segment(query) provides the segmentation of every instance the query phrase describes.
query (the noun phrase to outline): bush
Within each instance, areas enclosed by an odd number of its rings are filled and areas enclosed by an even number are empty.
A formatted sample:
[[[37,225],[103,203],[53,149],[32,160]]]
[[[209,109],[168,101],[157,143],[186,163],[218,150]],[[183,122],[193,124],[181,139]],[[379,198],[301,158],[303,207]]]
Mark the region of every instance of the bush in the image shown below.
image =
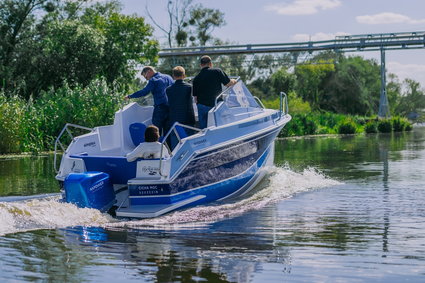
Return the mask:
[[[102,80],[94,80],[86,87],[79,87],[71,88],[66,84],[57,90],[53,89],[42,93],[40,97],[34,103],[31,99],[27,101],[16,96],[6,97],[5,93],[0,93],[0,153],[23,152],[35,152],[53,149],[54,142],[57,136],[66,123],[70,123],[77,124],[88,127],[92,127],[111,124],[113,120],[115,111],[121,106],[123,94],[119,90],[107,86],[106,82]]]
[[[8,97],[2,92],[0,92],[0,153],[16,153],[21,151],[21,139],[23,135],[24,118],[26,111],[26,101],[20,98],[16,95],[12,95]]]
[[[288,97],[288,104],[289,112],[292,114],[300,114],[311,113],[311,108],[309,103],[304,101],[300,98],[295,95],[295,93],[290,93]],[[274,99],[263,99],[262,101],[265,107],[267,108],[279,110],[280,106],[280,98],[278,97]],[[285,105],[283,104],[284,109],[282,110],[285,111]]]
[[[412,125],[411,124],[406,118],[398,117],[394,117],[391,119],[393,130],[393,131],[398,132],[399,132],[412,129]],[[410,129],[407,128],[411,127],[410,128]]]
[[[378,131],[378,127],[376,122],[372,120],[367,122],[364,129],[366,133],[377,133]]]
[[[351,118],[348,118],[343,121],[343,122],[338,125],[338,133],[341,134],[352,134],[356,133],[356,128],[357,128],[355,123],[354,122]]]
[[[381,119],[383,120],[379,120],[378,125],[378,131],[382,133],[388,133],[392,132],[392,124],[390,119]]]

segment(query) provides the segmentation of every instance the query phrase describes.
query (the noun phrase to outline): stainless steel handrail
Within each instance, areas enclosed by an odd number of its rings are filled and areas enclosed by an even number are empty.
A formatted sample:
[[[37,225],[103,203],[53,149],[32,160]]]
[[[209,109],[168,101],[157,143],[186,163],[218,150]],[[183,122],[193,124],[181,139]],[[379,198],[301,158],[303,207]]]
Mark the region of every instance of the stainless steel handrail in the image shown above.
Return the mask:
[[[280,92],[280,100],[279,111],[280,113],[278,121],[279,120],[280,120],[283,115],[285,114],[285,115],[289,113],[289,108],[287,99],[287,95],[284,91]],[[285,102],[285,112],[283,112],[283,102]]]
[[[71,138],[72,139],[74,139],[74,137],[69,129],[69,127],[72,127],[81,129],[86,130],[91,132],[95,129],[91,128],[82,126],[74,124],[68,123],[66,123],[64,127],[61,131],[57,138],[56,138],[54,146],[54,169],[56,173],[58,173],[57,162],[57,156],[58,144],[61,148],[63,152],[64,151],[65,153],[66,150],[63,145],[60,141],[60,139],[65,132],[66,131]]]
[[[170,136],[173,131],[178,139],[178,140],[180,144],[182,139],[176,130],[176,126],[181,126],[179,127],[190,129],[196,131],[201,132],[204,130],[194,127],[193,127],[179,123],[180,122],[175,122],[171,128],[164,137],[161,143],[160,159],[159,168],[159,173],[161,176],[165,176],[162,173],[162,160],[164,145],[163,147],[164,143],[166,146],[166,141],[169,136]],[[171,151],[170,150],[170,154],[171,158],[173,156]]]

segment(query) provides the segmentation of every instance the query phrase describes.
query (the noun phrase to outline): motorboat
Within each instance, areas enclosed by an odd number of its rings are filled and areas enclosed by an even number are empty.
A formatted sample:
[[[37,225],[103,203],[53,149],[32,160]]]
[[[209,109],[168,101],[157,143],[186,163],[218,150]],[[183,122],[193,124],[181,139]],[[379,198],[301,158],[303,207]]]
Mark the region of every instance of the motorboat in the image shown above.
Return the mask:
[[[274,140],[282,129],[291,119],[288,109],[286,93],[280,93],[280,110],[266,109],[260,100],[252,95],[240,79],[236,84],[226,89],[217,97],[215,105],[208,114],[207,128],[201,129],[176,122],[161,140],[165,146],[172,136],[178,143],[170,152],[170,158],[146,159],[138,159],[132,162],[127,161],[126,154],[130,152],[144,140],[144,131],[151,121],[154,106],[142,106],[135,102],[126,105],[115,113],[113,125],[90,128],[67,123],[55,141],[55,165],[57,173],[56,177],[62,188],[63,201],[73,203],[80,207],[86,207],[112,212],[118,217],[139,218],[149,218],[193,206],[212,203],[222,200],[241,196],[256,186],[264,176],[274,159]],[[65,148],[63,140],[67,132],[73,141]],[[74,137],[73,132],[76,128],[88,132]],[[63,152],[60,164],[58,159],[60,148]]]

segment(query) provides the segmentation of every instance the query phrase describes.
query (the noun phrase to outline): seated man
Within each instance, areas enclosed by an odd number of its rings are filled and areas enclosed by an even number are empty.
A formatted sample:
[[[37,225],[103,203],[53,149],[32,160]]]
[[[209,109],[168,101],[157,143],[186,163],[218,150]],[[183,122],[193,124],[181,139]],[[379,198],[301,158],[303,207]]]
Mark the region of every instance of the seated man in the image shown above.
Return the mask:
[[[158,142],[160,136],[158,127],[154,126],[155,125],[151,125],[146,128],[145,133],[145,142],[140,144],[131,152],[126,155],[127,161],[131,162],[139,158],[150,159],[161,158],[161,143]],[[170,156],[169,152],[166,146],[162,145],[163,148],[162,153],[162,158],[169,158]]]

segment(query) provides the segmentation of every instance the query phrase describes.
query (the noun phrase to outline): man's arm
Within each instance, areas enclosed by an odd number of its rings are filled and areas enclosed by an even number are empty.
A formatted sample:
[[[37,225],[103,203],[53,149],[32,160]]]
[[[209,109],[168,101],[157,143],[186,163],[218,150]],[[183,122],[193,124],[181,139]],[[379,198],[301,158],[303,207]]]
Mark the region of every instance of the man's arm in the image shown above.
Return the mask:
[[[149,80],[147,85],[142,89],[132,94],[127,96],[127,98],[136,98],[140,97],[145,96],[151,92],[153,90],[154,86],[154,82],[151,80]]]
[[[225,85],[225,87],[229,87],[234,85],[234,83],[235,85],[237,81],[234,79],[230,79],[229,83]]]

